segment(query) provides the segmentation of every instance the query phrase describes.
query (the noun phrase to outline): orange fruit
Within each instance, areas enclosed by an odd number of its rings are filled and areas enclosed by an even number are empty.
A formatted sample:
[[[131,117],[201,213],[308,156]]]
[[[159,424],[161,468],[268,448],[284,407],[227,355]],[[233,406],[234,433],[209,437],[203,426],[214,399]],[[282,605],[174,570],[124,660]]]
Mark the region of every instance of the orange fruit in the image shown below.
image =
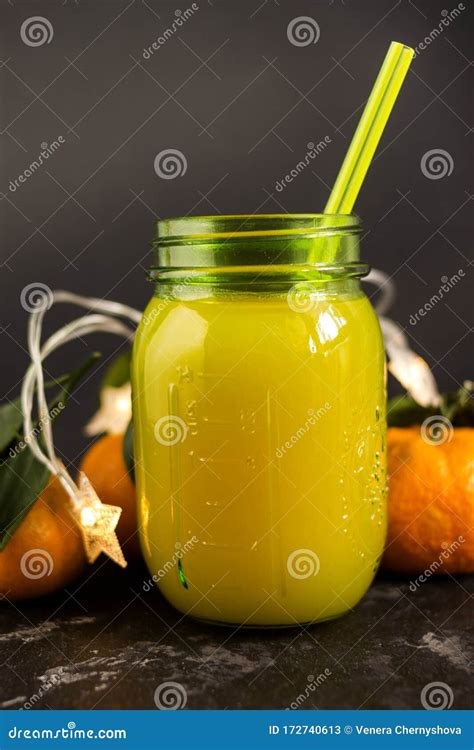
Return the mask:
[[[123,548],[125,557],[132,560],[141,554],[138,540],[136,498],[135,487],[128,472],[123,456],[123,434],[110,434],[102,437],[92,445],[83,458],[79,469],[86,474],[101,501],[105,503],[121,507],[122,511],[116,531],[119,540]]]
[[[474,571],[474,428],[455,428],[438,442],[431,442],[421,435],[419,426],[405,428],[393,427],[388,429],[388,469],[389,473],[388,538],[382,565],[387,569],[408,574],[421,573],[429,569],[430,574],[443,572],[465,573]]]
[[[68,511],[69,497],[56,477],[51,477],[43,490],[4,549],[0,553],[0,597],[4,596],[11,601],[42,596],[63,588],[79,576],[85,566],[86,558],[80,531]]]

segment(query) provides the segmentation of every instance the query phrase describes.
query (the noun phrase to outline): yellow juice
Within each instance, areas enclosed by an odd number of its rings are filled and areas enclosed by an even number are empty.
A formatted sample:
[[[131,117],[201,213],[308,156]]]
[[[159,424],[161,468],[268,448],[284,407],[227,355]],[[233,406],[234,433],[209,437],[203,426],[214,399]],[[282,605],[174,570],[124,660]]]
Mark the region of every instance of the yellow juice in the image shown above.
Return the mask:
[[[136,474],[141,544],[151,575],[166,598],[181,612],[207,620],[251,626],[287,626],[333,618],[346,612],[358,602],[371,583],[382,552],[386,529],[384,352],[376,314],[355,281],[343,288],[318,286],[300,311],[287,294],[226,291],[217,294],[202,288],[173,299],[154,297],[146,310],[135,341],[133,375]]]

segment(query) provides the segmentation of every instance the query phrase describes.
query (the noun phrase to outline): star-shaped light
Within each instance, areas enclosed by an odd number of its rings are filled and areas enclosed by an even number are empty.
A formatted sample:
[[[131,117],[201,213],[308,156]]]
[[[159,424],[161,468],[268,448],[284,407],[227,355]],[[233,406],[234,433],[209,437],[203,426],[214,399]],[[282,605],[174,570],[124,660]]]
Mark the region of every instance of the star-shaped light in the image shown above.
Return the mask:
[[[123,555],[115,530],[122,511],[121,507],[105,504],[101,502],[88,478],[84,473],[80,472],[79,477],[78,492],[74,506],[70,511],[78,525],[82,535],[87,558],[89,563],[93,563],[103,551],[108,556],[121,567],[126,567],[127,563]]]
[[[131,387],[130,383],[126,383],[122,386],[118,387],[107,386],[102,389],[100,399],[100,408],[85,427],[85,433],[90,436],[97,435],[101,433],[116,434],[124,433],[130,421],[132,412],[131,407]]]

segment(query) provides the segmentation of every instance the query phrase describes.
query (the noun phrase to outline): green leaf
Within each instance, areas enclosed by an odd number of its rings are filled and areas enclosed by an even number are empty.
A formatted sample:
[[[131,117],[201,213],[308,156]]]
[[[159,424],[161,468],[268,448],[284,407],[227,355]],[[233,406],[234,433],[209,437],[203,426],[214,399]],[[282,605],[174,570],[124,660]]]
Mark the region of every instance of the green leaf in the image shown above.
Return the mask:
[[[134,467],[133,439],[133,423],[131,419],[128,426],[124,436],[122,450],[123,448],[123,455],[126,466],[129,474],[133,482],[135,482]]]
[[[465,381],[463,385],[456,393],[447,395],[443,397],[443,402],[441,408],[442,415],[446,417],[456,426],[474,426],[474,410],[473,383],[469,381]]]
[[[0,454],[8,447],[18,434],[21,429],[23,419],[21,409],[20,399],[15,399],[14,401],[1,405],[0,406]]]
[[[0,465],[0,551],[5,547],[29,510],[46,485],[50,470],[35,458],[28,446],[20,452],[11,456]]]
[[[0,416],[6,415],[6,422],[2,421],[1,442],[5,443],[0,463],[0,551],[4,548],[46,485],[49,475],[49,469],[36,459],[23,437],[18,435],[22,427],[22,417],[18,398],[15,402],[3,406]],[[47,387],[61,386],[58,393],[48,406],[53,419],[63,410],[76,385],[97,360],[100,355],[94,352],[87,360],[71,373],[47,384]],[[20,415],[20,422],[18,426],[18,417],[12,414],[5,407],[13,408],[16,404],[15,413]],[[63,408],[54,411],[61,403]],[[37,423],[36,429],[41,430]]]
[[[120,387],[131,381],[130,378],[131,349],[128,349],[120,354],[113,360],[111,365],[106,371],[101,383],[100,390],[102,390],[106,387]]]
[[[389,400],[387,406],[387,418],[388,426],[405,427],[420,424],[429,416],[437,413],[433,408],[427,408],[420,405],[411,397],[407,395],[405,396],[397,396]]]
[[[55,381],[59,384],[63,386],[53,403],[57,404],[61,401],[65,404],[75,388],[85,375],[96,363],[101,357],[100,352],[93,352],[85,361],[69,374],[61,379],[61,381]]]
[[[12,444],[16,444],[23,439],[22,432],[23,417],[21,406],[21,398],[17,398],[12,401],[5,404],[0,405],[0,457]],[[92,353],[85,362],[80,365],[73,373],[64,374],[53,380],[45,382],[44,387],[47,389],[62,386],[55,398],[49,402],[48,407],[50,412],[61,404],[65,405],[76,384],[80,381],[85,373],[90,369],[101,356],[99,353]]]
[[[387,403],[387,421],[389,427],[406,427],[420,424],[430,416],[441,415],[450,420],[454,427],[474,427],[474,410],[473,383],[466,380],[462,387],[452,394],[442,394],[441,403],[438,407],[424,407],[419,404],[411,397],[407,395],[394,397]]]

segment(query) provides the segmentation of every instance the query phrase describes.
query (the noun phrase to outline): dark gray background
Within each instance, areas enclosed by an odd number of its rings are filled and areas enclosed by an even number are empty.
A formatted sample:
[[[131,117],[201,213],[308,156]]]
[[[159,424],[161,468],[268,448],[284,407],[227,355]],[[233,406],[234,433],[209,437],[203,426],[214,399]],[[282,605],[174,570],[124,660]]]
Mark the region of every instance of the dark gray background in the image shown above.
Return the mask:
[[[12,398],[26,366],[25,337],[26,315],[19,302],[22,288],[32,282],[118,300],[143,309],[152,291],[144,277],[155,218],[170,215],[255,212],[315,212],[322,210],[368,93],[391,39],[415,46],[442,20],[441,10],[455,7],[436,0],[357,2],[318,2],[282,0],[201,1],[192,18],[147,61],[141,54],[172,22],[176,12],[192,5],[146,0],[1,1],[1,134],[2,318],[0,396]],[[468,256],[472,211],[468,149],[470,141],[469,46],[472,11],[468,7],[414,62],[356,206],[365,223],[364,259],[394,276],[399,296],[390,315],[406,327],[414,348],[429,361],[442,389],[454,389],[469,375],[469,325],[472,309]],[[78,431],[95,406],[90,380],[78,390],[73,408],[58,424],[58,447],[74,462],[87,444]],[[47,368],[65,371],[91,347],[104,351],[104,360],[117,349],[118,339],[97,337],[63,350]],[[152,168],[156,154],[167,147],[183,151],[189,164],[185,175],[172,180],[161,180]],[[305,172],[280,194],[273,187],[305,155],[308,141],[317,142],[327,136],[333,141]],[[20,38],[21,23],[33,14],[47,17],[55,32],[50,44],[28,47]],[[297,48],[287,40],[287,26],[294,17],[310,15],[321,27],[318,43]],[[7,187],[39,153],[42,142],[50,143],[61,135],[67,142],[14,194]],[[467,276],[414,328],[408,319],[439,290],[441,277],[463,269]],[[424,177],[419,161],[431,149],[445,149],[455,163],[452,174],[437,180]],[[50,328],[59,325],[73,312],[57,307],[48,315]]]

